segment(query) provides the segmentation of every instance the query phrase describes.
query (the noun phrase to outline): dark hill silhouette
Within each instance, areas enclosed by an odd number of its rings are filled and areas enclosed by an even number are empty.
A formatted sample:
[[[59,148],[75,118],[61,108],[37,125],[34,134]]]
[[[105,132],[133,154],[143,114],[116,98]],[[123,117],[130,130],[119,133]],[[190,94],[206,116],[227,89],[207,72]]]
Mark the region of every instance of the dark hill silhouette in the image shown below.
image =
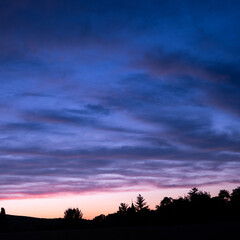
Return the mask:
[[[5,227],[4,231],[12,231],[10,232],[17,231],[26,231],[41,230],[45,230],[61,228],[63,227],[63,219],[59,218],[53,219],[37,218],[24,216],[6,215],[5,223]]]
[[[91,240],[95,239],[114,240],[142,240],[151,239],[184,240],[200,240],[207,239],[205,240],[216,239],[238,239],[239,231],[240,227],[240,223],[212,223],[210,224],[189,224],[148,226],[131,226],[133,227],[125,226],[115,227],[93,228],[89,228],[70,230],[71,229],[58,230],[32,231],[22,232],[0,233],[0,240],[60,240],[83,239]]]

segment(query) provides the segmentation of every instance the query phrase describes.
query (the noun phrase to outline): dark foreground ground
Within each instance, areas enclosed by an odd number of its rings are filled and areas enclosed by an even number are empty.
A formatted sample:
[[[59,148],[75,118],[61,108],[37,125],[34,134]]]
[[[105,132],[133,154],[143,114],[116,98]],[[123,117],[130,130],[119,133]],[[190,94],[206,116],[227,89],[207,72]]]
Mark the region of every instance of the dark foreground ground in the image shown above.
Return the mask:
[[[129,240],[127,239],[135,240],[144,239],[148,240],[153,239],[164,239],[168,240],[175,239],[191,239],[195,240],[218,239],[240,239],[240,223],[212,223],[210,224],[197,224],[175,225],[150,226],[132,227],[99,228],[91,229],[69,230],[47,231],[36,231],[22,232],[4,233],[0,233],[0,240],[10,240],[14,239],[19,240],[47,240],[51,240],[58,239],[56,240],[87,239],[116,239]]]

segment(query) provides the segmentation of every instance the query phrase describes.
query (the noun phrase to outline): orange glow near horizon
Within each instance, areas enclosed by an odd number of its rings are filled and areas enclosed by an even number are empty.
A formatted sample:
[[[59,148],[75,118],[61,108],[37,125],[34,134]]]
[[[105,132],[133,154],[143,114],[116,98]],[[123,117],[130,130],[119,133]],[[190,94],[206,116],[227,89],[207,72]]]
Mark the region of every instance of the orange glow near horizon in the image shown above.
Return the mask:
[[[83,219],[92,219],[96,216],[103,214],[107,215],[107,214],[116,212],[121,201],[130,205],[132,201],[135,202],[137,194],[141,194],[146,200],[151,209],[155,209],[155,206],[166,196],[175,198],[186,196],[190,189],[188,188],[178,188],[162,189],[150,188],[152,189],[141,191],[123,192],[103,192],[73,195],[62,195],[43,198],[16,199],[0,200],[0,207],[4,207],[7,214],[14,215],[26,216],[44,218],[62,218],[64,211],[68,208],[79,208],[83,213]],[[236,187],[231,184],[226,186],[215,186],[199,187],[199,190],[210,192],[211,196],[217,195],[220,189],[226,189],[230,191]]]

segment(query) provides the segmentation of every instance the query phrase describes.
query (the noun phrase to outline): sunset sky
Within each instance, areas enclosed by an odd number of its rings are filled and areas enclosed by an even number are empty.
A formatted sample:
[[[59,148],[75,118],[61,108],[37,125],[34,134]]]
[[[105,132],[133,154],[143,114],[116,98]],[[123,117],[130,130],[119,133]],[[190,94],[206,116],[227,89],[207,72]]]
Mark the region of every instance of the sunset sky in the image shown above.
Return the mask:
[[[85,218],[91,218],[101,213],[108,213],[116,211],[120,202],[132,203],[139,192],[144,196],[152,209],[165,196],[185,196],[190,188],[195,187],[208,191],[213,195],[223,188],[230,190],[240,185],[240,27],[240,1],[219,1],[102,0],[97,1],[41,0],[10,0],[0,2],[0,184],[0,207],[5,207],[7,213],[39,217],[62,217],[65,209],[69,207],[77,207],[82,210]]]

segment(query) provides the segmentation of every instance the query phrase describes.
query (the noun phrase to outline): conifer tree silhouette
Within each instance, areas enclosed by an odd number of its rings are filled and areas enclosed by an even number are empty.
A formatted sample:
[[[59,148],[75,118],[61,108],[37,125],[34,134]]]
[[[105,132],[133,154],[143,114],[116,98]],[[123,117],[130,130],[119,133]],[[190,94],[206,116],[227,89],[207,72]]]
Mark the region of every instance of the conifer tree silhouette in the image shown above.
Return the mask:
[[[119,209],[118,212],[120,215],[126,215],[128,210],[128,204],[124,203],[120,203]]]
[[[138,212],[144,210],[149,209],[149,205],[148,207],[147,203],[141,194],[140,193],[137,197],[137,201],[136,199],[135,205],[136,209]]]

